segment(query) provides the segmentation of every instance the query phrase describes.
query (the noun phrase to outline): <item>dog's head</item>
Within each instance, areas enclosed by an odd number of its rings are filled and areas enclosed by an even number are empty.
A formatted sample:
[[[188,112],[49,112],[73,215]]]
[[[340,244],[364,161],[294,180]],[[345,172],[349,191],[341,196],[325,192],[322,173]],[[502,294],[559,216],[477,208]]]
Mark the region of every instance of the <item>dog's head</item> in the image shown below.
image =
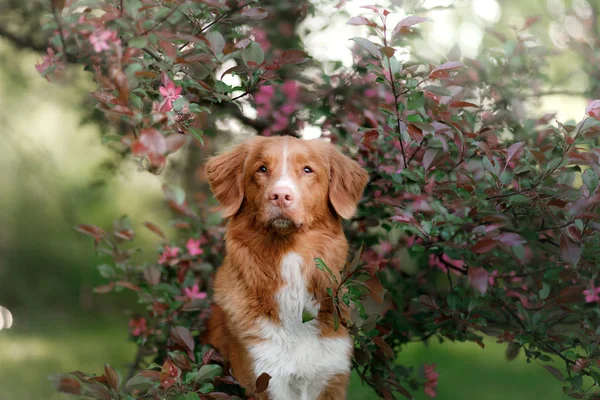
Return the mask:
[[[291,137],[255,137],[245,142],[226,153],[211,158],[206,165],[206,174],[213,192],[222,205],[222,213],[224,217],[241,216],[252,218],[254,223],[281,233],[290,233],[302,227],[308,228],[317,221],[325,219],[332,213],[347,219],[353,216],[368,179],[368,174],[358,163],[345,156],[330,143],[323,140],[302,140]]]

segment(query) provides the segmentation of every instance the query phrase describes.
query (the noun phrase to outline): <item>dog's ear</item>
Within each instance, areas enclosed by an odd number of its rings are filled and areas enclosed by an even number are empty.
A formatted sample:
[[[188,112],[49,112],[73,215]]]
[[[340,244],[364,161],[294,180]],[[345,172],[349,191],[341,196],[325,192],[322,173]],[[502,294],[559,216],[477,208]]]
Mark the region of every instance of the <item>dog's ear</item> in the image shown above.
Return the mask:
[[[210,158],[207,162],[205,168],[205,172],[212,191],[221,204],[221,214],[226,218],[235,215],[239,210],[242,204],[244,196],[243,177],[243,168],[248,152],[247,144],[240,144],[229,151],[219,155]]]
[[[330,145],[329,155],[331,172],[331,179],[329,191],[329,199],[334,209],[342,218],[349,219],[355,214],[358,202],[362,195],[365,187],[368,181],[368,173],[355,161],[341,153],[334,145]]]

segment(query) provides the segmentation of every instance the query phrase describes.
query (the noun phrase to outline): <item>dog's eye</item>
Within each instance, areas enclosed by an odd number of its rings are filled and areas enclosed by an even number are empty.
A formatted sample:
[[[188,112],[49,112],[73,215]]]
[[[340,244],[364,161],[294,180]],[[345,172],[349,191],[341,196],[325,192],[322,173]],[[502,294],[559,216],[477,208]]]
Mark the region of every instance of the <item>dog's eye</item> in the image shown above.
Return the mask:
[[[259,168],[257,172],[262,173],[266,173],[267,171],[267,170],[266,166],[263,166],[259,167]]]
[[[313,173],[313,171],[310,167],[306,166],[307,167],[304,167],[303,171],[308,174]]]

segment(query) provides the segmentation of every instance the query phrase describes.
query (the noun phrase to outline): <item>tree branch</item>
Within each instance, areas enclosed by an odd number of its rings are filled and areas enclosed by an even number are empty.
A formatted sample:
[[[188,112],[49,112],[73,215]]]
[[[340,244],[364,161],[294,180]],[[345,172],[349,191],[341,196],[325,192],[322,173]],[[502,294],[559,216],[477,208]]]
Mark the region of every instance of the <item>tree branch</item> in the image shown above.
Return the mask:
[[[30,37],[22,37],[11,32],[4,26],[0,25],[0,37],[4,38],[10,42],[19,49],[24,50],[30,50],[38,52],[46,52],[47,47],[36,42]]]

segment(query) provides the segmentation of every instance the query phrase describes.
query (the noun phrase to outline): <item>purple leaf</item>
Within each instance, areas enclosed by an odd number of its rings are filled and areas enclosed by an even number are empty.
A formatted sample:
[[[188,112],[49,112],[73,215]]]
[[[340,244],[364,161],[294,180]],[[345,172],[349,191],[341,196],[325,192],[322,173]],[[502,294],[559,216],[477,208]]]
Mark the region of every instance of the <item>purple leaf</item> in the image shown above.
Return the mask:
[[[432,21],[428,18],[416,16],[409,16],[400,21],[394,28],[392,33],[392,37],[394,37],[400,33],[406,32],[409,27],[427,21]]]
[[[375,24],[368,19],[362,16],[356,16],[352,18],[346,23],[349,25],[359,26],[366,25],[371,26],[375,26]]]
[[[544,368],[560,381],[564,381],[564,377],[561,371],[554,367],[549,365],[542,365]]]
[[[434,79],[446,76],[449,71],[460,69],[465,67],[463,63],[454,61],[452,61],[443,64],[433,69],[431,73],[430,74],[430,78]]]
[[[519,234],[508,232],[509,233],[504,233],[500,234],[497,238],[498,241],[509,246],[517,246],[525,244],[526,242]]]
[[[241,14],[246,17],[250,18],[251,19],[263,19],[267,17],[268,16],[268,12],[264,9],[260,7],[254,7],[256,8],[251,8],[243,10]]]
[[[580,246],[573,241],[569,236],[563,235],[560,242],[560,251],[561,257],[564,261],[569,263],[575,266],[577,265],[580,259],[581,255],[581,250]]]
[[[600,100],[598,99],[590,102],[586,108],[586,113],[590,115],[592,117],[598,119],[600,118]]]
[[[423,166],[426,171],[428,171],[439,152],[439,149],[427,149],[423,157]]]
[[[355,37],[351,39],[349,39],[354,41],[374,56],[378,58],[381,58],[381,52],[377,46],[372,42],[367,39],[359,37]]]
[[[523,142],[518,142],[513,144],[508,148],[506,161],[507,165],[511,160],[516,159],[518,159],[523,152],[523,151],[525,147],[525,143]]]
[[[488,273],[485,269],[481,268],[470,268],[468,272],[469,281],[471,286],[482,294],[486,294],[488,287]]]

